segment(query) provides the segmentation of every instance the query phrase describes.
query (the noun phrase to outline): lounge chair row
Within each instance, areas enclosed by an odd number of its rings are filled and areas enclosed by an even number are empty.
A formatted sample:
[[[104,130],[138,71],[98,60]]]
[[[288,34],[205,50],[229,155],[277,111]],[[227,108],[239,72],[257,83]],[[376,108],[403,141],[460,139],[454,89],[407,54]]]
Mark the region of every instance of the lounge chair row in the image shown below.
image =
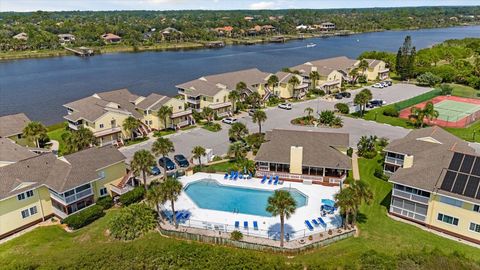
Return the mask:
[[[248,179],[252,178],[252,174],[250,172],[249,175],[245,177],[243,174],[237,171],[231,171],[229,175],[229,173],[225,173],[224,178],[225,179],[235,180],[240,179]]]
[[[319,218],[311,220],[314,225],[311,224],[309,220],[305,220],[305,224],[307,228],[311,231],[315,230],[314,229],[314,226],[316,227],[318,227],[320,226],[326,229],[327,225],[325,221],[320,217]]]
[[[189,212],[179,211],[175,211],[175,217],[177,222],[179,223],[184,222],[189,219],[191,214]],[[174,214],[171,213],[167,214],[167,219],[173,222],[173,215]]]
[[[249,228],[248,223],[248,221],[244,221],[243,225],[243,229],[246,230],[250,229]],[[253,221],[253,228],[254,230],[258,230],[258,223],[257,221]],[[235,229],[240,229],[240,223],[239,221],[235,221]]]
[[[268,179],[268,184],[272,184],[272,181],[274,185],[280,184],[279,183],[279,177],[277,176],[275,176],[275,178],[272,176],[271,175]],[[262,185],[263,184],[267,182],[267,177],[268,176],[264,175],[261,181]]]

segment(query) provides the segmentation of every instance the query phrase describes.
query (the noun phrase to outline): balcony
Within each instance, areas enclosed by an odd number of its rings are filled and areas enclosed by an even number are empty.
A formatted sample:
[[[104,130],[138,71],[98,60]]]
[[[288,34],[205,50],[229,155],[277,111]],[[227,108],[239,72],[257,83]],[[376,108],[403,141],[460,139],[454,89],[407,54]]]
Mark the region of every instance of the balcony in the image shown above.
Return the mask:
[[[410,193],[396,189],[393,189],[392,194],[394,196],[406,199],[412,201],[428,205],[429,197],[421,196],[416,194]]]
[[[198,105],[199,105],[201,101],[202,100],[198,99],[187,98],[186,101],[187,102],[191,104]]]
[[[74,202],[93,195],[93,191],[91,187],[87,189],[72,195],[65,197],[62,195],[57,194],[52,192],[50,192],[50,196],[54,199],[66,205],[67,205]]]
[[[121,188],[116,186],[112,184],[110,187],[110,188],[112,192],[117,194],[120,195],[124,194],[134,189],[135,188],[129,185],[125,185],[125,187]]]
[[[399,166],[403,166],[404,160],[402,159],[395,158],[386,156],[385,158],[385,162],[391,164]]]

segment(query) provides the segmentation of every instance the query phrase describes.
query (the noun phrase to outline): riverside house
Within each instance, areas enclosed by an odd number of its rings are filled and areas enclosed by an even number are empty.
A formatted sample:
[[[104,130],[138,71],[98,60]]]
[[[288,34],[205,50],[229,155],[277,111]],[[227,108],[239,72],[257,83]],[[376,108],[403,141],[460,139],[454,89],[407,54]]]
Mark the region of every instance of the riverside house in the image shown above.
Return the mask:
[[[187,106],[193,109],[200,111],[206,107],[210,107],[221,117],[231,114],[231,107],[232,105],[228,97],[229,92],[236,89],[236,85],[240,82],[244,82],[247,87],[240,92],[241,96],[245,97],[254,92],[257,92],[264,97],[268,97],[270,94],[270,90],[267,85],[267,80],[270,75],[255,68],[251,69],[206,76],[176,86],[179,94],[184,95]]]
[[[265,176],[272,177],[278,176],[281,180],[328,185],[340,185],[345,180],[349,170],[351,169],[351,160],[345,153],[349,145],[349,135],[345,133],[332,133],[312,131],[306,131],[274,129],[266,132],[265,141],[261,146],[255,158],[256,168],[256,176],[261,177]]]
[[[284,72],[280,71],[275,74],[278,78],[278,82],[276,86],[268,88],[273,92],[273,94],[281,98],[286,99],[294,98],[301,99],[307,94],[309,85],[305,81],[304,77],[300,75],[292,73]],[[296,77],[300,83],[294,86],[289,82],[292,77]]]
[[[480,244],[480,156],[476,155],[474,149],[470,148],[468,143],[445,131],[439,127],[431,127],[412,131],[405,137],[391,142],[385,149],[385,172],[391,175],[389,181],[394,184],[389,212],[393,215],[425,226],[449,235],[469,241]]]
[[[5,138],[18,139],[22,137],[23,129],[32,121],[23,113],[19,113],[17,114],[1,116],[0,119],[0,138]]]
[[[104,41],[105,43],[109,44],[113,44],[121,42],[121,37],[112,33],[105,33],[107,34],[103,34],[101,37]]]
[[[125,156],[112,146],[106,146],[98,148],[92,148],[61,157],[57,157],[51,153],[33,156],[0,168],[0,239],[1,239],[55,216],[62,219],[93,204],[100,198],[112,194],[112,187],[123,180],[126,174]]]

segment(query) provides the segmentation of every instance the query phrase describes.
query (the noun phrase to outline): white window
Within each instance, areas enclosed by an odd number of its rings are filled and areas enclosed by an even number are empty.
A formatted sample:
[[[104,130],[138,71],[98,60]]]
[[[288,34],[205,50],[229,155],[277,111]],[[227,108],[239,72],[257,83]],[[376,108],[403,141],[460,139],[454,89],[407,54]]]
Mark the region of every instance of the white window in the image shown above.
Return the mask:
[[[33,190],[30,190],[26,192],[26,196],[27,198],[32,197],[33,197]]]
[[[100,195],[101,197],[109,195],[108,194],[107,188],[104,187],[100,189]]]
[[[105,172],[104,171],[100,171],[99,173],[98,171],[98,174],[101,179],[105,178]]]
[[[99,124],[99,127],[102,128],[104,127],[104,124]]]
[[[29,210],[27,209],[23,210],[22,209],[21,214],[23,219],[27,218],[28,216],[29,218]]]
[[[34,206],[29,209],[30,211],[30,215],[35,215],[38,211],[37,212],[37,208],[38,207]]]
[[[480,205],[474,205],[473,207],[473,211],[478,212],[480,212]]]
[[[458,218],[453,217],[439,213],[437,219],[438,220],[443,222],[449,224],[457,226],[459,221]]]
[[[24,200],[25,198],[25,194],[23,193],[19,194],[17,196],[18,201],[19,200]]]
[[[480,233],[480,224],[478,224],[471,222],[470,225],[469,229],[472,231],[479,233]]]

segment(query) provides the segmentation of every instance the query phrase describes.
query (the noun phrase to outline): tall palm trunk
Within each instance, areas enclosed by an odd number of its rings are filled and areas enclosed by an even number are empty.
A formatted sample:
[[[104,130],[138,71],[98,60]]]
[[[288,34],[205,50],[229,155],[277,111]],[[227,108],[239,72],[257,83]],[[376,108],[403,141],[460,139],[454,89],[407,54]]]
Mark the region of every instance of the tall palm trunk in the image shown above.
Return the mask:
[[[258,124],[259,126],[259,133],[261,134],[262,133],[261,130],[261,124],[260,120]]]
[[[201,155],[198,159],[200,168],[202,167],[201,159]]]
[[[173,216],[173,221],[176,228],[178,228],[178,226],[176,218],[176,214],[174,208],[174,202],[175,201],[171,200],[171,205]]]
[[[146,192],[148,191],[147,186],[147,181],[146,174],[145,170],[142,171],[143,177],[143,179],[145,191]]]
[[[164,179],[166,179],[167,175],[167,167],[165,155],[162,155],[164,163],[163,165],[164,171]]]
[[[345,214],[345,220],[344,225],[345,229],[347,228],[349,221],[349,219],[350,211],[346,211]]]
[[[280,236],[280,246],[283,247],[284,245],[284,217],[283,212],[280,216],[281,229]]]

